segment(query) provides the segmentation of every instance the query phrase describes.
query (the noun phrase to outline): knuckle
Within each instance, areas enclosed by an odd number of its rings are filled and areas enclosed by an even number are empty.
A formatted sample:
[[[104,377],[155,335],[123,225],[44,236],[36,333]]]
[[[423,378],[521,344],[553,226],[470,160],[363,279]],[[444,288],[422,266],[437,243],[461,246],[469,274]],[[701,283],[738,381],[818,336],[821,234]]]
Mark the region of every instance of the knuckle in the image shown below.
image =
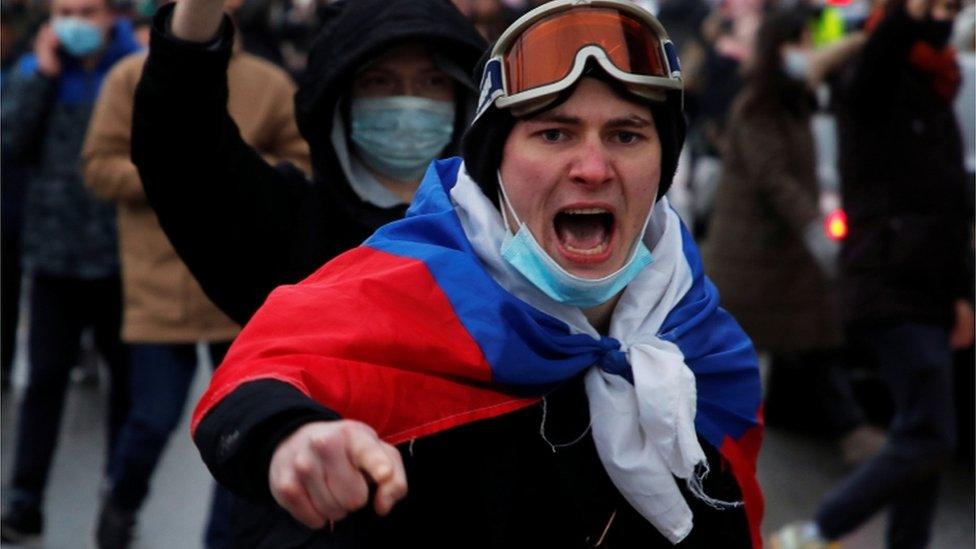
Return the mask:
[[[348,495],[343,503],[343,508],[350,510],[357,510],[365,506],[368,501],[368,493],[359,492]]]
[[[324,435],[317,436],[312,439],[310,443],[313,448],[314,449],[319,452],[329,454],[334,453],[339,446],[340,442],[337,437],[323,434]]]
[[[397,499],[401,499],[406,496],[408,489],[407,483],[402,480],[398,479],[391,482],[389,490],[392,496]]]
[[[352,434],[353,430],[353,424],[347,420],[342,420],[337,425],[336,433],[341,436],[348,436]]]
[[[314,464],[307,456],[299,454],[294,459],[292,466],[297,475],[304,477],[308,477],[314,472]]]
[[[300,486],[294,482],[286,482],[276,485],[273,490],[280,500],[289,504],[294,504],[299,502],[302,498],[302,491]]]

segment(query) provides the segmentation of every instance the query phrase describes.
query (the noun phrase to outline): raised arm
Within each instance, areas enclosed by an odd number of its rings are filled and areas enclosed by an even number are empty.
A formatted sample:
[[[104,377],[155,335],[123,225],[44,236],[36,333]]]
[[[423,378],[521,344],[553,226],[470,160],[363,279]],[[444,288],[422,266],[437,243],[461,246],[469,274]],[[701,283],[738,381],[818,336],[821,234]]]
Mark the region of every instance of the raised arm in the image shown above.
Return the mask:
[[[810,61],[810,69],[807,77],[807,81],[810,87],[815,90],[819,84],[823,82],[832,73],[858,53],[863,47],[867,39],[866,33],[858,31],[850,34],[836,42],[813,52]]]
[[[219,0],[185,0],[160,9],[154,21],[148,59],[135,93],[132,133],[132,156],[146,193],[169,239],[211,300],[234,320],[244,324],[274,287],[299,280],[316,265],[308,265],[307,241],[314,232],[315,214],[308,206],[317,202],[314,189],[297,168],[274,168],[241,139],[238,127],[227,112],[227,70],[233,42],[233,28],[228,18],[222,18]]]
[[[21,158],[33,151],[42,133],[45,118],[57,87],[57,80],[61,72],[60,61],[56,53],[58,45],[57,39],[49,25],[45,24],[41,28],[35,41],[33,53],[21,58],[8,77],[10,81],[0,103],[0,120],[2,124],[0,135],[3,156],[9,161]]]
[[[870,32],[859,59],[849,87],[850,98],[860,108],[883,115],[887,112],[892,87],[896,85],[904,67],[908,62],[909,52],[921,35],[921,20],[925,17],[930,5],[930,0],[909,0],[905,2],[891,7],[874,30]]]

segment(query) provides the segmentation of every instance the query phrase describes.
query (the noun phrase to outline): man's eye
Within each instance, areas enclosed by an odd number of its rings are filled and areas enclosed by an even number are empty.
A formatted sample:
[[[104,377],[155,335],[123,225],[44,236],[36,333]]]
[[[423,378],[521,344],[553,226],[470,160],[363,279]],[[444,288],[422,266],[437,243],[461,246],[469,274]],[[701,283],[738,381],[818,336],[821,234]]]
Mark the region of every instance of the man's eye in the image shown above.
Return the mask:
[[[564,137],[564,133],[560,130],[556,129],[543,130],[545,131],[539,132],[542,139],[548,142],[558,142]]]
[[[617,133],[617,141],[623,144],[630,144],[634,143],[639,140],[640,136],[633,132],[626,131],[622,131]]]
[[[427,79],[426,85],[431,88],[447,88],[451,86],[451,81],[449,77],[442,75],[435,75],[437,76],[432,76]]]
[[[392,80],[388,77],[384,75],[368,75],[362,77],[359,83],[361,87],[368,89],[372,89],[388,87],[392,85]]]

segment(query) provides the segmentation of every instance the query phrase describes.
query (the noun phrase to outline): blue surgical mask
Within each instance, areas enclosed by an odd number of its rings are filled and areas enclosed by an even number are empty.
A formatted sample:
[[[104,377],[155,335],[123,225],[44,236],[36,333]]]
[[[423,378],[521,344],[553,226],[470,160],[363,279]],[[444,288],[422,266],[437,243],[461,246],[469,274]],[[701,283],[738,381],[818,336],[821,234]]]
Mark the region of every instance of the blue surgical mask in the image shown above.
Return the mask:
[[[607,302],[624,289],[646,267],[653,261],[651,253],[643,243],[643,233],[638,237],[629,258],[619,270],[607,276],[597,279],[586,279],[571,274],[561,267],[540,245],[526,225],[519,220],[507,197],[499,173],[498,178],[501,197],[501,207],[506,233],[501,249],[502,257],[537,288],[557,302],[583,309],[588,309]],[[507,208],[511,210],[519,230],[513,235],[508,228]],[[645,230],[650,217],[650,212],[644,225]]]
[[[74,17],[59,17],[54,20],[52,27],[54,32],[63,48],[73,57],[84,57],[96,52],[102,48],[105,38],[102,29],[96,25],[80,18]]]
[[[365,165],[388,177],[402,181],[416,181],[422,176],[430,162],[436,158],[450,142],[454,129],[455,107],[453,102],[409,96],[385,97],[353,100],[351,106],[351,139],[355,152]]]

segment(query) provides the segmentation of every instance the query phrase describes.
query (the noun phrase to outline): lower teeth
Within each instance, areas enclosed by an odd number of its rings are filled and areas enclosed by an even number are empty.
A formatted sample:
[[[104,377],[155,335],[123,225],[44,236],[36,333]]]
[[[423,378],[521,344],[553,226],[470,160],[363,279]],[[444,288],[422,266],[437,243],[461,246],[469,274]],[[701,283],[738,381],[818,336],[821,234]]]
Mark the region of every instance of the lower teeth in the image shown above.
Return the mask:
[[[572,252],[587,255],[594,255],[603,252],[607,247],[606,243],[603,243],[594,248],[582,249],[576,248],[570,245],[565,245],[566,249]]]

